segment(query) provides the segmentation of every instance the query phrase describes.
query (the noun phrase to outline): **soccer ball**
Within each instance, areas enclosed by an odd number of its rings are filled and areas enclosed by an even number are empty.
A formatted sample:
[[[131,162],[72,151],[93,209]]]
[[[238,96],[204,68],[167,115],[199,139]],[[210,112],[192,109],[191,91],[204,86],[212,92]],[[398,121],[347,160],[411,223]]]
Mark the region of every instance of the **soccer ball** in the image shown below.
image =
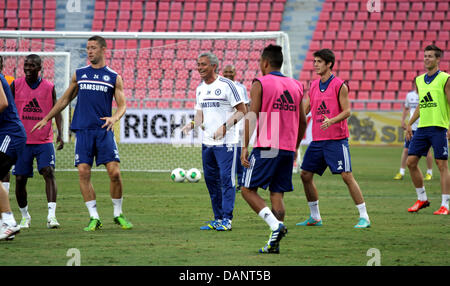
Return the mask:
[[[187,171],[186,176],[187,180],[190,182],[196,183],[197,182],[201,179],[201,174],[200,170],[199,170],[195,168],[191,168],[191,169]]]
[[[172,171],[171,176],[172,181],[177,182],[183,182],[185,179],[185,173],[184,169],[180,168],[177,168]]]

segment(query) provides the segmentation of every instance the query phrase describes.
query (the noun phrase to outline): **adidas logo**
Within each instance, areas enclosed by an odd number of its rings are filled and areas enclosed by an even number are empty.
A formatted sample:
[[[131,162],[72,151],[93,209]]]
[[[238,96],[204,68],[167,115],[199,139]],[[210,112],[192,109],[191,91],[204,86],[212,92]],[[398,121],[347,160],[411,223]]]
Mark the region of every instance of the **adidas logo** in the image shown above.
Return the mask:
[[[285,110],[290,111],[296,111],[296,107],[293,99],[288,90],[285,90],[280,96],[280,98],[276,100],[276,101],[273,105],[273,109]]]
[[[322,102],[318,108],[317,107],[317,111],[316,114],[318,115],[329,114],[330,112],[327,107],[324,101],[322,101]]]
[[[28,104],[24,106],[23,111],[24,112],[42,112],[42,110],[39,105],[39,104],[35,97],[33,100],[28,103]]]
[[[80,77],[83,79],[84,78],[88,78],[86,74],[84,74]]]
[[[437,105],[438,104],[434,102],[432,97],[431,96],[430,92],[428,92],[426,96],[421,100],[419,106],[421,107],[419,108],[436,107]]]

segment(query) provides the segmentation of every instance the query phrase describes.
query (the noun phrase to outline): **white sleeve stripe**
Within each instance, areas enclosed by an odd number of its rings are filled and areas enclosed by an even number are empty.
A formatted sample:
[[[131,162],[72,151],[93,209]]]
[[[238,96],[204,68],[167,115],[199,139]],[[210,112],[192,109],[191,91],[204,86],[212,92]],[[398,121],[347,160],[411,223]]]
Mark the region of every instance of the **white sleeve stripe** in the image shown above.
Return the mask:
[[[222,78],[218,79],[223,82],[227,83],[232,91],[233,94],[236,101],[237,102],[241,101],[239,93],[235,87],[233,83],[232,83],[228,80],[226,80]]]

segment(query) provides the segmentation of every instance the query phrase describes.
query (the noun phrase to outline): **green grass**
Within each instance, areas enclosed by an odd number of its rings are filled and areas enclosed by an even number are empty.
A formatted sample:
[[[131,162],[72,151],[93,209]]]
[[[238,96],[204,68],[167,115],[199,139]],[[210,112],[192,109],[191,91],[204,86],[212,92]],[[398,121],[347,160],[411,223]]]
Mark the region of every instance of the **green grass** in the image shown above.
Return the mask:
[[[370,258],[366,252],[371,248],[378,248],[381,254],[381,265],[450,265],[449,247],[449,216],[435,216],[431,213],[440,207],[439,171],[435,167],[433,180],[425,183],[431,206],[414,215],[405,211],[416,201],[416,194],[408,174],[401,182],[392,180],[399,167],[401,147],[351,147],[353,172],[364,194],[372,225],[371,229],[361,230],[353,228],[358,218],[358,213],[340,176],[332,175],[328,171],[321,177],[316,178],[324,227],[296,227],[295,223],[305,219],[310,215],[298,173],[294,177],[295,191],[285,195],[286,211],[285,223],[290,231],[281,242],[281,255],[260,255],[256,252],[267,240],[269,233],[268,226],[250,208],[238,193],[233,222],[233,232],[200,231],[199,227],[212,216],[209,198],[203,178],[199,183],[171,183],[168,173],[123,172],[124,192],[124,213],[136,226],[131,230],[122,230],[112,222],[112,203],[109,196],[109,181],[105,172],[93,172],[93,184],[97,194],[97,206],[104,225],[100,231],[89,233],[82,231],[88,222],[88,213],[79,192],[77,172],[57,172],[58,195],[57,216],[62,228],[55,230],[46,229],[46,203],[43,179],[37,175],[28,182],[29,211],[32,217],[31,229],[23,230],[12,242],[0,241],[0,265],[65,265],[70,258],[65,255],[69,248],[78,248],[81,254],[81,265],[130,265],[169,266],[203,265],[224,266],[295,265],[324,266],[347,265],[364,266]],[[20,213],[13,195],[11,201],[16,220],[20,220]],[[268,191],[260,190],[262,196],[268,200]],[[423,171],[425,163],[423,159],[420,164]],[[15,185],[12,181],[12,195]]]

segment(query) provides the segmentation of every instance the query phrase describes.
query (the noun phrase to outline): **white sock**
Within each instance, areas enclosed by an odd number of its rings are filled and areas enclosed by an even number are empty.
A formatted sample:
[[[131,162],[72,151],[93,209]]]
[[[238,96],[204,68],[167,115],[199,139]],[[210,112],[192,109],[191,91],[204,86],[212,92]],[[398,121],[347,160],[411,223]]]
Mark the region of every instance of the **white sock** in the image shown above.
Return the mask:
[[[10,183],[8,182],[3,182],[2,184],[8,194],[9,194]]]
[[[418,200],[423,201],[427,201],[427,197],[425,189],[425,187],[421,187],[423,188],[416,188],[416,192],[418,196]]]
[[[0,215],[2,215],[2,219],[3,223],[4,223],[10,226],[16,226],[17,224],[14,217],[12,212],[5,212]]]
[[[277,229],[278,229],[280,223],[269,208],[267,207],[265,207],[257,214],[268,224],[272,231],[274,231]]]
[[[448,210],[449,208],[449,203],[450,195],[448,194],[443,194],[442,197],[442,201],[441,206],[445,206]]]
[[[369,221],[369,217],[367,212],[365,203],[361,203],[361,204],[355,206],[358,208],[360,216],[360,218],[364,218]]]
[[[403,177],[405,174],[405,168],[400,168],[399,172]]]
[[[55,213],[56,211],[56,202],[49,202],[48,205],[48,218],[52,217],[56,217]]]
[[[319,207],[318,202],[320,201],[316,200],[318,201],[308,202],[308,205],[310,209],[311,217],[316,220],[321,220],[320,211],[319,212]]]
[[[112,199],[114,211],[114,217],[116,217],[120,216],[121,213],[122,215],[122,206],[123,198],[119,198],[121,199]]]
[[[95,219],[99,219],[99,216],[97,211],[96,200],[90,200],[92,201],[85,202],[86,206],[88,209],[90,217],[94,218]]]
[[[427,169],[427,174],[428,174],[432,175],[432,169]]]
[[[23,208],[19,208],[23,218],[29,218],[31,217],[29,213],[28,212],[28,205]]]

